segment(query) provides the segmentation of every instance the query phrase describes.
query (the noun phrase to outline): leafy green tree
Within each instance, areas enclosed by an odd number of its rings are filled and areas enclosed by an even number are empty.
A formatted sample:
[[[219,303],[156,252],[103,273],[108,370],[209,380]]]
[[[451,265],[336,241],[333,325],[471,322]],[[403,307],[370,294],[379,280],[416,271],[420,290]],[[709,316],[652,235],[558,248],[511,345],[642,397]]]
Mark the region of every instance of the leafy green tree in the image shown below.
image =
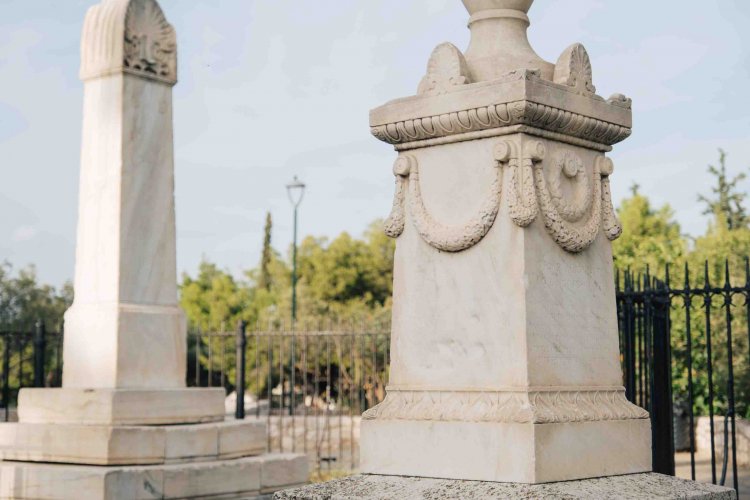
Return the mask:
[[[713,382],[715,394],[714,406],[721,413],[727,408],[728,358],[728,327],[733,328],[732,345],[735,387],[736,410],[739,415],[750,416],[750,359],[748,348],[748,322],[745,297],[739,294],[731,294],[727,297],[716,293],[710,302],[709,319],[711,329]],[[747,284],[746,260],[750,253],[750,229],[745,225],[732,225],[727,220],[727,214],[722,211],[716,211],[706,233],[695,240],[695,246],[688,259],[690,264],[692,286],[702,287],[707,284],[717,289],[727,284],[737,287]],[[708,378],[707,337],[703,299],[697,298],[692,307],[698,311],[698,320],[693,325],[695,378],[698,407],[701,413],[708,414]],[[736,193],[739,206],[744,203],[745,193]],[[726,306],[730,306],[731,316],[727,319]]]
[[[248,316],[250,297],[250,289],[244,284],[237,281],[230,273],[221,270],[214,264],[204,260],[200,265],[197,277],[193,278],[187,274],[183,274],[180,289],[180,299],[181,305],[185,311],[191,327],[206,331],[215,331],[221,329],[233,329],[239,320],[251,320]]]
[[[30,385],[33,379],[33,364],[25,361],[33,357],[32,333],[37,321],[42,321],[49,332],[60,332],[62,328],[63,314],[73,301],[73,288],[71,283],[65,283],[59,290],[49,285],[38,283],[35,268],[31,266],[21,269],[16,274],[9,262],[0,264],[0,331],[16,332],[12,337],[3,336],[2,349],[9,349],[10,361],[9,385],[11,389],[11,400],[15,400],[17,388]],[[46,356],[47,385],[60,385],[58,358],[61,348],[60,335],[48,337]]]
[[[643,272],[647,266],[655,272],[663,271],[667,263],[674,263],[684,259],[687,251],[687,240],[681,233],[680,226],[674,219],[674,213],[669,206],[665,205],[658,209],[653,208],[649,199],[645,196],[639,193],[638,186],[634,185],[631,189],[631,196],[623,200],[617,211],[623,228],[623,234],[613,244],[613,254],[616,267],[622,271],[631,269],[635,272]]]
[[[374,221],[360,239],[344,233],[333,239],[308,237],[303,240],[298,250],[298,330],[360,329],[364,325],[387,325],[390,319],[394,241],[382,234],[382,221]],[[285,260],[269,245],[267,224],[263,258],[258,267],[245,271],[243,280],[238,280],[212,263],[202,262],[196,278],[183,274],[181,286],[181,302],[193,331],[233,330],[238,320],[247,320],[251,331],[278,331],[288,328],[291,308],[291,251]],[[234,339],[229,336],[197,337],[193,335],[190,343],[189,368],[196,377],[195,365],[198,361],[201,381],[210,376],[213,384],[231,386],[234,380]],[[355,390],[353,385],[364,372],[371,374],[365,390],[367,400],[378,401],[385,385],[383,369],[387,344],[385,335],[374,344],[365,346],[368,351],[376,351],[357,361],[351,356],[335,356],[343,362],[331,368],[331,376],[347,386],[347,393]],[[257,394],[265,394],[279,382],[278,369],[269,380],[269,365],[264,362],[272,349],[275,357],[282,353],[286,359],[282,364],[287,382],[291,373],[290,338],[274,340],[272,346],[253,337],[248,348],[247,386]],[[294,370],[299,383],[306,378],[311,388],[315,379],[320,380],[328,366],[326,361],[328,340],[321,340],[327,348],[311,348],[304,358],[297,352]],[[329,346],[335,350],[343,348],[339,338]],[[380,359],[380,369],[375,370],[371,365]]]
[[[704,214],[713,216],[723,221],[730,230],[748,226],[748,219],[745,204],[747,194],[739,190],[739,183],[747,177],[743,171],[730,179],[726,169],[726,152],[719,148],[719,166],[709,165],[708,172],[715,177],[716,185],[712,189],[712,197],[698,195],[698,201],[704,203],[706,207]]]
[[[68,281],[58,290],[49,285],[38,283],[35,266],[30,266],[20,269],[14,277],[13,267],[9,262],[0,264],[0,327],[12,328],[16,330],[31,331],[38,320],[43,321],[48,329],[60,329],[64,312],[71,305],[73,298],[73,285]]]

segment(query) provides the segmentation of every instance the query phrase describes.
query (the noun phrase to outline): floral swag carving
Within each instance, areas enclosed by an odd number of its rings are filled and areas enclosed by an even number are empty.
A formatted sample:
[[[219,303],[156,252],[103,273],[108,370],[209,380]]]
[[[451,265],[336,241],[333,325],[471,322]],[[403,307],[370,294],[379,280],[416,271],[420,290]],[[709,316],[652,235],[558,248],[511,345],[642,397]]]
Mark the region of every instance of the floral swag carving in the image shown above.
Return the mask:
[[[634,419],[645,419],[649,417],[648,412],[627,400],[623,389],[584,390],[576,391],[532,391],[526,392],[496,391],[492,392],[470,391],[433,391],[397,390],[389,389],[384,401],[363,413],[363,419],[369,420],[380,419],[520,423],[531,423],[536,424]]]
[[[402,155],[395,162],[393,171],[396,178],[396,189],[392,211],[385,223],[385,234],[396,239],[403,232],[405,225],[405,212],[406,194],[408,189],[409,209],[415,227],[425,242],[439,250],[449,252],[457,252],[468,249],[483,239],[493,225],[500,207],[501,185],[501,172],[498,168],[487,197],[482,203],[478,213],[464,224],[458,225],[444,225],[435,220],[425,206],[422,196],[419,179],[419,169],[417,159],[411,155]]]
[[[609,178],[613,171],[613,162],[602,155],[595,159],[591,178],[580,157],[570,150],[563,150],[557,154],[546,176],[543,164],[546,153],[544,144],[540,141],[527,141],[522,145],[510,140],[504,140],[495,145],[494,156],[498,169],[488,193],[476,215],[465,224],[456,226],[446,226],[435,220],[425,207],[420,187],[418,161],[414,155],[402,154],[395,162],[393,171],[396,178],[396,187],[392,210],[385,223],[384,232],[393,239],[399,237],[405,228],[407,196],[411,216],[417,231],[428,244],[442,251],[457,252],[467,249],[481,241],[493,225],[500,207],[504,170],[508,176],[505,195],[510,219],[521,228],[531,224],[541,212],[545,227],[558,245],[568,252],[577,253],[586,249],[595,241],[601,227],[610,241],[620,236],[622,229],[615,213],[611,198]],[[568,200],[563,187],[564,181],[572,186],[572,200]]]

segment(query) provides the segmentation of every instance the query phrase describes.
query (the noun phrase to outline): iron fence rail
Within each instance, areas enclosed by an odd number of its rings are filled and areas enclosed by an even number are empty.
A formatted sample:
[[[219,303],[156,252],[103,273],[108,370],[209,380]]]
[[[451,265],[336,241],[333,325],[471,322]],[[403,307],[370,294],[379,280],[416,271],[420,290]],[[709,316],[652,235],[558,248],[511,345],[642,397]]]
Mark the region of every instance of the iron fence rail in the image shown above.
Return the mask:
[[[7,422],[11,417],[10,411],[16,404],[18,393],[23,387],[59,387],[62,382],[62,355],[63,333],[47,331],[43,322],[38,321],[33,331],[7,330],[0,330],[0,354],[1,358],[0,377],[1,397],[0,404],[1,418]]]
[[[743,415],[750,413],[750,285],[750,265],[746,259],[739,273],[733,273],[729,261],[722,262],[721,269],[712,268],[706,261],[699,272],[693,272],[686,263],[678,286],[674,286],[669,266],[658,279],[648,272],[638,275],[628,272],[617,276],[617,303],[624,382],[628,399],[651,412],[653,457],[654,470],[673,475],[675,466],[674,454],[680,435],[675,433],[675,427],[684,417],[688,432],[687,443],[679,446],[690,453],[690,471],[692,480],[696,480],[696,415],[705,413],[709,416],[711,477],[713,484],[726,484],[731,453],[732,486],[738,491],[736,418],[739,402]],[[721,469],[717,469],[717,447],[714,417],[723,414],[724,420],[723,443],[718,443],[722,457]],[[736,373],[742,374],[741,399],[737,400]],[[712,279],[722,284],[713,286]]]
[[[245,323],[240,323],[235,332],[192,332],[189,336],[189,383],[196,386],[222,386],[236,397],[231,409],[236,418],[248,417],[266,420],[268,429],[268,447],[270,451],[305,452],[317,467],[355,470],[358,466],[359,415],[384,399],[388,377],[390,332],[359,327],[312,331],[297,331],[274,329],[248,331]]]

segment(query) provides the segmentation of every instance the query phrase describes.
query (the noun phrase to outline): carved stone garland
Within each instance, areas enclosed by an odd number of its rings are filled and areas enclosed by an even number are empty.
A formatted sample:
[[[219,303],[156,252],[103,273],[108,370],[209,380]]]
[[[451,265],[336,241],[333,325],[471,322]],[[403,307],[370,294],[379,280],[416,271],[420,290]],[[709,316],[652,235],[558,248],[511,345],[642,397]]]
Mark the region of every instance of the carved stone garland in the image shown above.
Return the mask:
[[[494,155],[499,167],[507,168],[509,177],[506,195],[510,217],[517,226],[526,227],[534,221],[541,210],[545,226],[553,238],[564,250],[574,253],[581,252],[592,244],[602,227],[608,240],[613,240],[620,236],[622,229],[615,213],[611,198],[609,176],[613,171],[613,163],[608,157],[597,157],[594,164],[593,180],[589,178],[582,161],[574,152],[566,150],[558,154],[552,167],[550,180],[541,165],[546,153],[542,141],[528,141],[523,146],[523,154],[519,154],[519,147],[514,141],[502,141],[495,146]],[[441,224],[435,220],[425,207],[422,197],[417,160],[413,155],[401,155],[394,164],[396,187],[392,210],[385,223],[384,232],[393,239],[399,237],[404,230],[406,216],[405,207],[407,192],[409,192],[409,209],[418,232],[427,243],[441,251],[458,252],[467,249],[481,241],[492,226],[499,210],[502,186],[502,168],[498,169],[490,190],[477,215],[463,225],[450,226]],[[574,183],[576,196],[573,202],[566,202],[560,182],[563,176]],[[588,217],[581,221],[588,212]]]
[[[563,218],[569,222],[577,222],[590,210],[592,202],[592,191],[589,178],[581,160],[578,156],[569,151],[564,151],[557,155],[551,176],[547,178],[547,184],[554,204]],[[563,177],[569,179],[575,186],[574,198],[572,202],[566,201],[561,184]]]
[[[419,169],[417,159],[411,155],[401,155],[394,164],[394,174],[397,178],[396,189],[392,211],[385,223],[385,233],[391,237],[398,237],[403,231],[405,224],[405,213],[404,209],[407,186],[409,193],[409,208],[415,227],[425,242],[439,250],[449,252],[457,252],[468,249],[483,239],[495,221],[500,205],[502,174],[499,167],[490,188],[490,192],[483,202],[477,214],[464,224],[458,225],[445,225],[436,221],[424,205],[419,180]]]
[[[495,159],[509,171],[509,188],[506,194],[510,216],[514,223],[521,227],[526,227],[534,221],[538,212],[538,207],[535,196],[533,170],[535,163],[542,160],[544,153],[544,149],[540,142],[535,141],[525,144],[523,154],[520,154],[518,145],[512,141],[502,141],[495,146],[494,153]]]
[[[543,169],[539,168],[535,169],[535,179],[538,198],[542,210],[545,226],[556,242],[565,250],[574,253],[580,252],[592,244],[600,229],[602,221],[601,211],[602,201],[599,161],[594,164],[593,203],[588,218],[582,226],[573,225],[560,213],[549,191]]]
[[[622,226],[616,215],[612,201],[611,196],[609,176],[613,173],[614,167],[612,160],[601,156],[598,160],[600,164],[600,170],[602,185],[603,221],[603,225],[605,234],[610,241],[617,239],[622,233]]]

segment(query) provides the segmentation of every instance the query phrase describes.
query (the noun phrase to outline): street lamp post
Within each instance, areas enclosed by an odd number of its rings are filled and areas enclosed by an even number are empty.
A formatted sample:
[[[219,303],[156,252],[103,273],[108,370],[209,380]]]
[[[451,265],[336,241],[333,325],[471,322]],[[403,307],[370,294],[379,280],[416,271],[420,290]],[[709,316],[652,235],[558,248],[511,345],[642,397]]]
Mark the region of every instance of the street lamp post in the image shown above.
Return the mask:
[[[305,184],[299,180],[297,176],[294,176],[294,179],[286,186],[289,199],[294,208],[293,231],[293,246],[292,291],[291,316],[293,330],[296,320],[296,312],[297,304],[296,295],[297,273],[297,231],[298,209],[303,197],[305,188]]]

